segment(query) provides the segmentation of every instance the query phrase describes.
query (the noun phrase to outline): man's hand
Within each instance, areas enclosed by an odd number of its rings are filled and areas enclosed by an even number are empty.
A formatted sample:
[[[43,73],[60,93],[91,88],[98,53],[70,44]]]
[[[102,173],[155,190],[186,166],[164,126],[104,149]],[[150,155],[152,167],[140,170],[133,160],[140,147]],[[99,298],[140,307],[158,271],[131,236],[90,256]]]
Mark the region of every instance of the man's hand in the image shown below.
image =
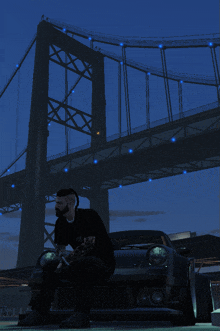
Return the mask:
[[[62,267],[62,263],[61,261],[57,267],[57,269],[60,269]]]
[[[92,250],[93,250],[95,243],[95,236],[84,237],[84,242],[80,245],[76,247],[74,251],[69,254],[66,258],[67,262],[71,264],[74,260],[74,258],[78,257],[78,258],[82,256],[86,256],[86,253]]]
[[[90,237],[85,237],[84,239],[84,243],[81,245],[90,244],[95,244],[95,236],[88,236]]]
[[[60,273],[61,271],[62,266],[62,262],[60,262],[55,271],[55,273]]]

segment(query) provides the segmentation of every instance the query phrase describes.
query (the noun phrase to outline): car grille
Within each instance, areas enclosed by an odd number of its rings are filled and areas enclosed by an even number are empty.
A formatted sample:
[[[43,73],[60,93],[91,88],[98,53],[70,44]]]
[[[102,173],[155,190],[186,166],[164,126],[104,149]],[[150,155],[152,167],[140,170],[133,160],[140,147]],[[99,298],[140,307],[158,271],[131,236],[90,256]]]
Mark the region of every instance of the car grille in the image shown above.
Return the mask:
[[[147,287],[151,296],[153,290],[160,289],[164,288],[165,284],[165,278],[159,280],[153,279],[145,281],[135,282],[128,282],[112,283],[108,286],[94,286],[93,292],[92,305],[92,309],[116,309],[135,308],[139,306],[143,306],[143,301],[138,299],[140,299],[140,290]],[[74,293],[74,289],[70,288],[59,288],[58,295],[60,299],[58,299],[58,308],[62,309],[67,308],[74,306],[74,299],[75,295]],[[146,307],[159,306],[152,304],[151,300],[146,299],[144,302],[144,306]]]
[[[135,300],[136,295],[135,290],[130,287],[122,286],[117,287],[113,288],[106,287],[102,286],[104,287],[98,287],[94,289],[94,293],[93,308],[98,308],[102,309],[106,308],[119,309],[135,307],[136,305],[136,298]]]
[[[130,284],[118,286],[104,287],[106,286],[94,287],[94,293],[93,308],[102,309],[106,308],[113,309],[117,309],[134,308],[139,306],[143,306],[139,299],[140,297],[140,290],[146,287],[146,282],[141,283],[132,285]],[[160,289],[164,288],[164,284],[160,283],[154,284],[154,281],[148,283],[149,292],[150,296],[156,288]],[[157,304],[154,305],[151,300],[147,299],[144,303],[144,306],[147,307],[157,306]]]

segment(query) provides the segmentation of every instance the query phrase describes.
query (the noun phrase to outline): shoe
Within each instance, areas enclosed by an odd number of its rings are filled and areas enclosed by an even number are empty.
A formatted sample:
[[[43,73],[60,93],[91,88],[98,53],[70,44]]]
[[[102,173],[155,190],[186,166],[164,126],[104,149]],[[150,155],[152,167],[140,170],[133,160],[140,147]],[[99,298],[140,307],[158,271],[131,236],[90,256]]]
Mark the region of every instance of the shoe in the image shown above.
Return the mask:
[[[90,326],[90,318],[88,314],[83,313],[79,312],[76,312],[67,319],[61,322],[62,323],[58,326],[61,328],[89,328]]]
[[[39,312],[35,310],[33,310],[27,315],[25,319],[21,320],[19,320],[17,326],[35,326],[47,324],[49,323],[49,312],[44,314],[42,314]]]

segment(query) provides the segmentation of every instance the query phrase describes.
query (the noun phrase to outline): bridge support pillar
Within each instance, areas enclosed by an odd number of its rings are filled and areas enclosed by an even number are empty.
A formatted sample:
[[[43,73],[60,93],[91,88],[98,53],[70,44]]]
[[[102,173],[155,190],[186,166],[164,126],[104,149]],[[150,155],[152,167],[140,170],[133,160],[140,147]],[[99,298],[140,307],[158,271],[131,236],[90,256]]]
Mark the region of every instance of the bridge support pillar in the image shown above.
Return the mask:
[[[92,123],[92,128],[91,147],[94,154],[94,159],[98,158],[95,151],[101,147],[106,145],[106,114],[105,109],[106,105],[105,94],[105,86],[104,63],[104,59],[103,55],[97,52],[96,56],[97,60],[93,62],[92,83],[92,114],[93,118]],[[94,164],[94,170],[92,173],[91,184],[90,197],[89,195],[90,203],[90,208],[95,210],[99,214],[105,226],[107,233],[109,233],[109,214],[108,189],[100,189],[101,185],[102,170],[98,164]]]
[[[38,24],[37,33],[32,92],[28,139],[28,144],[26,158],[26,175],[24,185],[25,189],[24,193],[25,197],[22,202],[22,208],[20,229],[19,240],[18,255],[16,268],[21,268],[35,265],[38,257],[43,252],[44,248],[45,198],[45,190],[47,183],[47,139],[48,135],[47,120],[48,89],[49,79],[49,45],[50,35],[44,20]]]
[[[106,189],[101,189],[97,186],[95,186],[90,192],[91,194],[89,200],[90,198],[90,208],[95,210],[98,213],[102,220],[105,226],[107,233],[109,233],[109,203],[108,190]]]

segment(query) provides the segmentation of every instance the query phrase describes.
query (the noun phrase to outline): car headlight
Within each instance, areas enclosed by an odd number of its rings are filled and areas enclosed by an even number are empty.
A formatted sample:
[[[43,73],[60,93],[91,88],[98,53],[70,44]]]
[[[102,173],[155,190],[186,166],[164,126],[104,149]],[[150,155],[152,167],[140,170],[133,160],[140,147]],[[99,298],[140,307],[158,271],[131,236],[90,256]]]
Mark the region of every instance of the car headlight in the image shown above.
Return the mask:
[[[168,257],[168,251],[163,247],[159,246],[155,246],[155,247],[150,248],[148,252],[149,262],[150,264],[154,266],[158,266],[162,265],[167,261]]]
[[[40,264],[42,267],[46,265],[47,263],[55,260],[56,258],[57,260],[57,256],[55,252],[48,252],[44,254],[40,259]]]
[[[39,257],[37,261],[36,267],[44,267],[46,265],[51,263],[52,262],[58,262],[59,264],[60,259],[58,255],[55,250],[51,249],[48,249],[48,250],[42,253]]]

